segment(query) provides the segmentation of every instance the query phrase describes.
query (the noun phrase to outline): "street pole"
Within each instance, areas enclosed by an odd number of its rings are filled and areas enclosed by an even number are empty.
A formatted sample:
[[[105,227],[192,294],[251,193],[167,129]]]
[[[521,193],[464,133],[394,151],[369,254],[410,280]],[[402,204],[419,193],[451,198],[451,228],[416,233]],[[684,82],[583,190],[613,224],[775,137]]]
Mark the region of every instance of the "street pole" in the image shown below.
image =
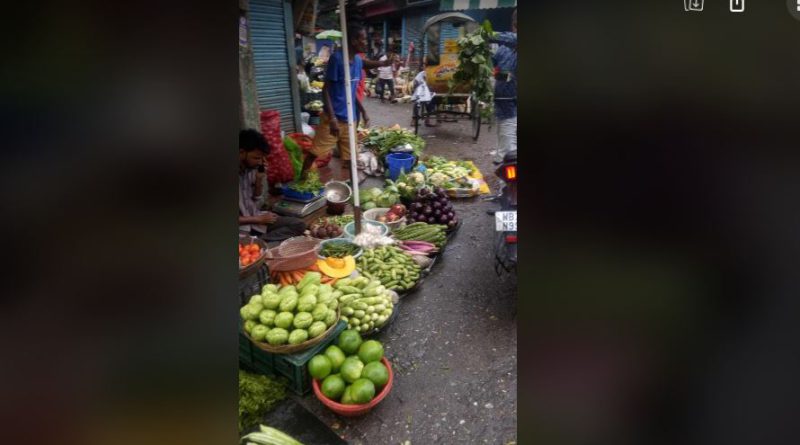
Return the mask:
[[[339,0],[340,21],[342,36],[342,45],[344,64],[345,87],[347,110],[348,128],[351,170],[351,181],[353,185],[355,234],[358,235],[361,231],[361,215],[357,163],[355,125],[353,113],[353,99],[350,68],[349,48],[347,30],[346,10],[345,7],[346,0]]]

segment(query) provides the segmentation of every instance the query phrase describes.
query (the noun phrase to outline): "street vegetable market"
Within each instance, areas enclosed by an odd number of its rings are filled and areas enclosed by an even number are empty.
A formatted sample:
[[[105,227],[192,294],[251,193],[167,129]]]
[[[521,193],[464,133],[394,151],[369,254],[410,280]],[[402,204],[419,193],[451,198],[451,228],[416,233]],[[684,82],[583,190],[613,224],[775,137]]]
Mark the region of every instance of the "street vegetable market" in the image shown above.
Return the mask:
[[[437,273],[437,266],[448,256],[448,248],[458,237],[463,221],[455,202],[473,203],[491,191],[475,161],[426,153],[426,139],[400,124],[366,127],[351,113],[357,98],[345,87],[348,112],[347,125],[339,127],[339,135],[350,134],[349,147],[338,145],[339,154],[316,155],[315,135],[320,129],[321,116],[325,113],[326,66],[338,50],[348,54],[348,32],[315,30],[312,37],[334,42],[331,50],[322,51],[309,62],[311,76],[300,73],[298,88],[303,118],[293,133],[282,130],[282,111],[266,109],[259,112],[258,129],[270,147],[264,158],[264,199],[257,204],[256,215],[275,214],[265,233],[257,231],[260,219],[243,219],[240,187],[239,277],[239,336],[240,388],[239,429],[242,443],[265,444],[299,444],[297,438],[264,421],[266,415],[291,397],[309,398],[340,418],[370,418],[397,386],[396,379],[402,379],[393,363],[390,341],[380,335],[398,322],[406,300],[425,289],[426,279]],[[270,238],[271,224],[291,226],[286,236]],[[347,179],[336,175],[352,161],[341,159],[348,151],[353,162]],[[336,14],[340,30],[348,29],[345,14]],[[484,27],[470,28],[475,36],[487,35]],[[344,69],[345,84],[352,81],[350,69]]]

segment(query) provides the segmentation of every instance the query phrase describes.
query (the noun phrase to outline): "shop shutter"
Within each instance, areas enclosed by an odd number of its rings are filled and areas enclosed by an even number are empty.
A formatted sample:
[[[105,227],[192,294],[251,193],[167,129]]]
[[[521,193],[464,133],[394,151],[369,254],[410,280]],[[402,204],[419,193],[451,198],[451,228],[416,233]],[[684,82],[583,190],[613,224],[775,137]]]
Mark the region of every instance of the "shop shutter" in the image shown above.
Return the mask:
[[[281,129],[287,133],[296,131],[296,120],[299,115],[299,107],[293,87],[292,76],[294,72],[294,48],[289,48],[287,38],[287,14],[291,18],[291,7],[283,0],[251,0],[249,4],[250,25],[256,85],[259,106],[262,111],[272,109],[279,111],[281,116]],[[294,35],[290,28],[289,32]]]

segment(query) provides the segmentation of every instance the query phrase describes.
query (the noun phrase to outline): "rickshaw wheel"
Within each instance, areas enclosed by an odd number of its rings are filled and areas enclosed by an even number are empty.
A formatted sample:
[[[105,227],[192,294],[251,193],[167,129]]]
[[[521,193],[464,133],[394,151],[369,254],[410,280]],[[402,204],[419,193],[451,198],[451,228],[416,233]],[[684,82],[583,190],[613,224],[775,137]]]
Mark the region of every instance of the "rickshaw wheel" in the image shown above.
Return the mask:
[[[474,105],[472,111],[472,118],[471,116],[473,127],[473,140],[477,141],[479,137],[480,133],[481,123],[482,118],[481,113],[481,105],[478,100],[474,100]]]

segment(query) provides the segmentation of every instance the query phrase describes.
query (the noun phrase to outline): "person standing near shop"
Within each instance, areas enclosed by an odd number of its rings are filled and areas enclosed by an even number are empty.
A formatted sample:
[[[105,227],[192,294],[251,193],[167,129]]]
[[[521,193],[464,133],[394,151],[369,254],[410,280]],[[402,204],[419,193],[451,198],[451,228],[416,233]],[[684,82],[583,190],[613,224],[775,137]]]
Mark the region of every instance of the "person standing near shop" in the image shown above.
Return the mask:
[[[323,98],[323,110],[311,149],[307,154],[303,164],[302,174],[304,178],[317,158],[327,156],[337,144],[340,150],[342,165],[337,179],[346,181],[350,176],[350,155],[346,93],[343,51],[337,50],[331,56],[328,62],[322,94]],[[357,25],[351,25],[348,29],[348,40],[350,60],[351,91],[353,102],[353,116],[356,124],[360,117],[359,110],[364,108],[357,99],[357,87],[361,79],[364,64],[362,58],[357,54],[366,52],[367,39],[365,30]]]
[[[432,97],[436,94],[431,92],[427,83],[426,65],[424,59],[423,59],[420,71],[415,77],[413,83],[413,94],[411,100],[419,103],[419,113],[425,112],[425,125],[428,127],[436,127],[438,124],[431,122],[431,118],[435,111],[435,104]]]
[[[378,83],[376,88],[376,92],[381,100],[381,104],[385,102],[385,93],[387,87],[390,93],[390,101],[394,100],[395,96],[394,78],[395,78],[396,71],[394,63],[394,54],[384,54],[379,60],[379,62],[389,62],[389,65],[380,67],[378,69]]]
[[[512,32],[496,33],[490,41],[499,45],[498,51],[492,56],[495,67],[495,112],[497,120],[498,138],[498,149],[490,153],[495,164],[500,164],[506,153],[517,150],[517,81],[516,77],[517,61],[517,14],[515,9],[512,15]]]
[[[266,157],[269,153],[270,147],[261,133],[255,130],[249,129],[240,131],[239,138],[240,161],[239,172],[239,229],[240,233],[259,237],[269,242],[274,241],[281,241],[294,236],[301,236],[307,227],[302,219],[280,216],[271,212],[261,210],[265,201],[265,191],[267,187],[266,164]]]

